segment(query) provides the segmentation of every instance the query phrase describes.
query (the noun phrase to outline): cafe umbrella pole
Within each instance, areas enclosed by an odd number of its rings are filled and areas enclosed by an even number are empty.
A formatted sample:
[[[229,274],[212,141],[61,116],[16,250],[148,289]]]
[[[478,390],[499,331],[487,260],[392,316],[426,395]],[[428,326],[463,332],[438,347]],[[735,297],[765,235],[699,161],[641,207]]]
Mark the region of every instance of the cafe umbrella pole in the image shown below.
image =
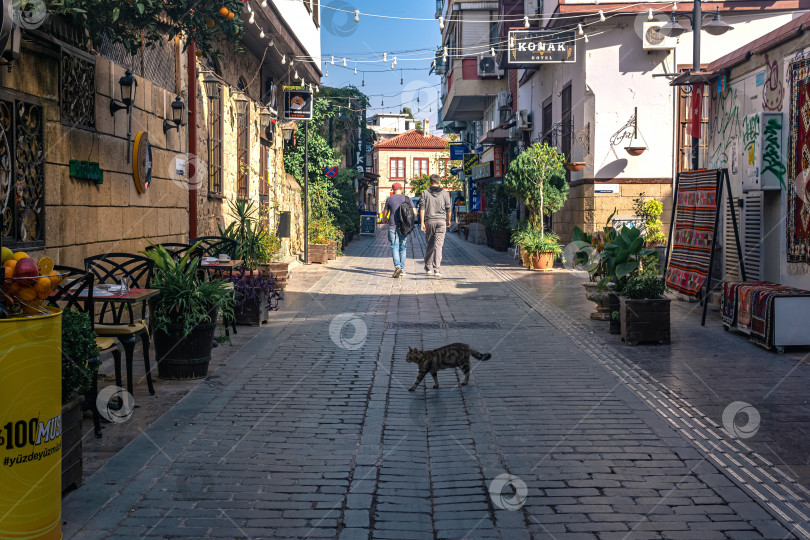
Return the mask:
[[[304,263],[309,264],[309,252],[308,248],[309,242],[308,238],[309,224],[309,197],[308,164],[308,121],[304,121],[305,127],[304,167],[304,189],[305,193],[304,202]]]

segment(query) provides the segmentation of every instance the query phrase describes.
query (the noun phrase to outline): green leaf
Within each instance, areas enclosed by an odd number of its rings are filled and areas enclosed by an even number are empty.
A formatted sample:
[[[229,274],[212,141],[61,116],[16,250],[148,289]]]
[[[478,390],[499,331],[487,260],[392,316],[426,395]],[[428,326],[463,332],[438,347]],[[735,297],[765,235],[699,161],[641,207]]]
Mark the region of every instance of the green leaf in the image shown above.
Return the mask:
[[[145,10],[145,5],[139,2],[135,4],[138,11],[140,14],[144,14]]]
[[[119,7],[115,7],[112,11],[112,22],[116,22],[118,19],[120,15],[120,9]]]
[[[626,262],[617,265],[616,270],[616,277],[620,278],[624,277],[630,274],[638,268],[638,262],[634,261]]]
[[[630,245],[629,250],[628,250],[630,254],[634,254],[639,253],[639,251],[642,247],[643,243],[643,239],[640,237],[635,238]]]

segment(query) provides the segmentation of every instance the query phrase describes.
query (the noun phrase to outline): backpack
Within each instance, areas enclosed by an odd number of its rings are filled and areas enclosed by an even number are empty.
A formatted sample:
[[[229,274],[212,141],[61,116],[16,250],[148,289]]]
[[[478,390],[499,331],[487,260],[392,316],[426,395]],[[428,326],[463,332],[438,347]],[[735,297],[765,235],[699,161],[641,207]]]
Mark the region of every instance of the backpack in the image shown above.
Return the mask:
[[[394,220],[397,231],[402,236],[407,236],[414,230],[415,216],[413,207],[410,201],[405,201],[396,209]]]

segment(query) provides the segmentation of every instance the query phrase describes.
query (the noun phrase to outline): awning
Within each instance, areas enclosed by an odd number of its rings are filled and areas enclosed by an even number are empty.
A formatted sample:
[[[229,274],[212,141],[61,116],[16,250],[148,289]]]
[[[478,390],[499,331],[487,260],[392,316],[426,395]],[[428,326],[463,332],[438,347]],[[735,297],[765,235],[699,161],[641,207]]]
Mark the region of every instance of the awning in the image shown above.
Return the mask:
[[[705,71],[689,72],[687,71],[674,78],[670,83],[671,86],[689,86],[698,83],[710,83],[718,78],[719,71]]]
[[[478,142],[480,145],[487,144],[504,144],[507,140],[509,134],[509,130],[503,127],[500,127],[489,130],[485,134],[478,138]]]

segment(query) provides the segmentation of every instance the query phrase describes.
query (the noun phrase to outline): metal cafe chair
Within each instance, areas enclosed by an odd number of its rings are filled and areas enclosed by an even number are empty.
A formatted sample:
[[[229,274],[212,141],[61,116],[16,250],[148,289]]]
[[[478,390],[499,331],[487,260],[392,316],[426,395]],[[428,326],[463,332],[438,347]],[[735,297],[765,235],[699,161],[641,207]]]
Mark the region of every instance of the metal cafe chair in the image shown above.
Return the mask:
[[[133,394],[133,361],[136,338],[140,337],[142,342],[144,362],[147,384],[150,395],[155,394],[151,372],[150,357],[150,335],[145,319],[147,307],[145,300],[141,302],[140,318],[136,317],[132,302],[97,301],[101,306],[97,313],[95,330],[100,336],[117,338],[125,349],[128,393]],[[128,278],[130,288],[148,289],[154,272],[154,261],[146,256],[124,253],[109,253],[85,258],[85,268],[94,274],[99,283],[110,284],[119,284],[122,278]]]
[[[202,236],[190,240],[190,246],[200,242],[199,248],[201,248],[205,255],[211,257],[218,257],[219,254],[224,253],[232,258],[236,258],[236,253],[235,253],[237,245],[235,240],[219,236]]]
[[[90,323],[94,328],[94,306],[93,291],[95,278],[93,274],[84,270],[67,266],[58,265],[53,268],[62,276],[59,284],[55,285],[47,300],[49,305],[66,310],[74,310],[89,315]],[[95,340],[98,348],[99,356],[91,359],[86,359],[90,365],[99,365],[103,362],[102,355],[110,353],[114,361],[116,378],[116,384],[121,387],[121,353],[114,338],[97,336]],[[96,370],[89,393],[85,397],[85,409],[89,408],[93,413],[94,431],[96,436],[101,438],[100,416],[96,403],[98,391],[98,370]]]

